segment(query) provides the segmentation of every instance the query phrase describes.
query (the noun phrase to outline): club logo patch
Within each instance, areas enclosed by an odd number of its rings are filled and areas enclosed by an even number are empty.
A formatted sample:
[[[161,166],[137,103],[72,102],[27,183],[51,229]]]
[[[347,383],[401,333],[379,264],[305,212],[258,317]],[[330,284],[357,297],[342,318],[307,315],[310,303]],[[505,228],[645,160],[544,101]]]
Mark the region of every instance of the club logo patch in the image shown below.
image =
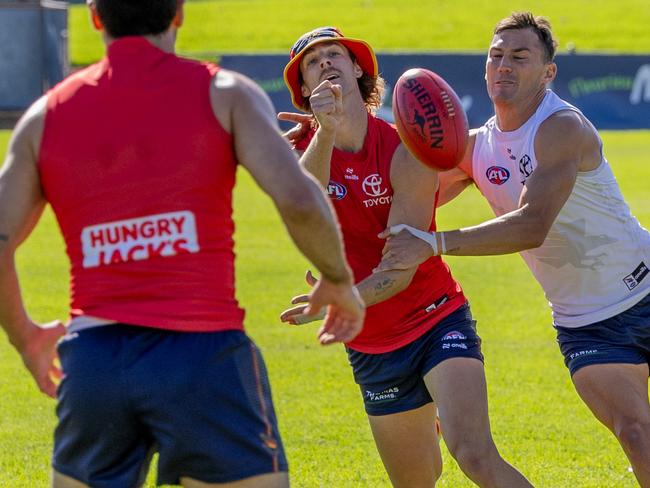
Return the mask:
[[[501,185],[505,183],[510,177],[510,172],[506,168],[499,166],[490,166],[486,171],[486,176],[489,182],[495,185]]]
[[[526,182],[527,178],[533,173],[532,161],[530,157],[526,153],[519,161],[519,165],[520,181],[522,185]]]
[[[334,200],[340,200],[344,198],[347,194],[347,190],[345,186],[339,183],[330,180],[327,188],[327,192],[330,198]]]

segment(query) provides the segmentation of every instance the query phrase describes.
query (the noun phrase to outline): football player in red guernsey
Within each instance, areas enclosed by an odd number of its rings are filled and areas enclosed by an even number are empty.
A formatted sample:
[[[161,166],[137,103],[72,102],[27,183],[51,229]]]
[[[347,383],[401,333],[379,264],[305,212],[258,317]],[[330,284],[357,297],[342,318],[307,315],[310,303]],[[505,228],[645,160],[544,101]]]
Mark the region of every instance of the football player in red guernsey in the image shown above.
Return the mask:
[[[447,446],[467,476],[481,487],[530,486],[526,479],[500,456],[491,436],[487,404],[486,384],[479,337],[464,295],[444,262],[436,257],[410,269],[377,273],[372,271],[380,264],[384,242],[377,235],[391,224],[405,223],[423,230],[435,230],[435,206],[438,174],[417,161],[402,144],[395,128],[373,115],[380,103],[383,87],[373,49],[363,41],[347,38],[335,27],[323,27],[305,34],[294,44],[284,74],[295,107],[313,115],[316,126],[295,144],[304,167],[314,175],[327,190],[341,224],[346,256],[353,270],[356,286],[368,307],[363,331],[346,345],[355,380],[359,385],[377,448],[393,485],[400,488],[431,487],[441,475],[442,465],[436,430],[436,405]],[[282,320],[296,324],[310,321],[303,313],[305,295],[294,299],[295,306],[282,314]],[[308,274],[310,285],[317,282]]]

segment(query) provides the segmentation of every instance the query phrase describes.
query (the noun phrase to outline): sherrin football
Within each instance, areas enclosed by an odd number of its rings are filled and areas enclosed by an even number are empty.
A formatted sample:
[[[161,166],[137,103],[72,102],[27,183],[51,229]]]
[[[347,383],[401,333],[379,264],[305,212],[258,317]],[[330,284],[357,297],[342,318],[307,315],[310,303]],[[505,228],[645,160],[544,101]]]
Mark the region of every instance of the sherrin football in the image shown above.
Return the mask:
[[[413,155],[423,163],[435,169],[444,171],[457,166],[463,158],[468,142],[468,124],[466,115],[458,96],[445,80],[434,72],[421,68],[413,68],[403,73],[394,87],[392,105],[395,124],[401,139]]]

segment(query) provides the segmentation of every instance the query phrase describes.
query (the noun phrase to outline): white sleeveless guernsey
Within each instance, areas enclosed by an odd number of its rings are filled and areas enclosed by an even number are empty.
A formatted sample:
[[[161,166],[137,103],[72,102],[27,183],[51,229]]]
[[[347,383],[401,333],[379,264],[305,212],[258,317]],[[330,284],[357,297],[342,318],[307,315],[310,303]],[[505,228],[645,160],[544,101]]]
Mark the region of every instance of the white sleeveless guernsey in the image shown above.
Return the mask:
[[[592,171],[578,173],[573,191],[552,226],[542,246],[520,253],[543,288],[553,312],[554,325],[565,327],[580,327],[612,317],[633,306],[650,292],[650,235],[631,214],[608,163],[603,154],[600,166]],[[538,165],[533,145],[538,128],[550,115],[561,110],[572,110],[582,115],[578,109],[564,101],[548,89],[545,97],[531,118],[515,131],[503,132],[497,127],[496,117],[492,117],[477,133],[473,157],[473,179],[497,216],[517,209],[523,185]]]

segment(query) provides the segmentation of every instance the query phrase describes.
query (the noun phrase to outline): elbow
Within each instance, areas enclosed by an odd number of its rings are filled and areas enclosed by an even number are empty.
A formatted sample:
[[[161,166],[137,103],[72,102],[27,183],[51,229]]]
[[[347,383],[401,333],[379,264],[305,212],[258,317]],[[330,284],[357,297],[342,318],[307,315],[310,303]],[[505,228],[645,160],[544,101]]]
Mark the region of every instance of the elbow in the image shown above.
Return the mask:
[[[531,225],[527,226],[522,233],[522,250],[534,249],[540,247],[545,241],[551,226],[538,221],[531,222]]]
[[[512,229],[512,240],[517,243],[517,251],[521,251],[540,247],[544,243],[553,223],[555,220],[556,215],[551,216],[543,209],[533,208],[529,205],[525,205],[514,215],[511,221],[513,225]]]

